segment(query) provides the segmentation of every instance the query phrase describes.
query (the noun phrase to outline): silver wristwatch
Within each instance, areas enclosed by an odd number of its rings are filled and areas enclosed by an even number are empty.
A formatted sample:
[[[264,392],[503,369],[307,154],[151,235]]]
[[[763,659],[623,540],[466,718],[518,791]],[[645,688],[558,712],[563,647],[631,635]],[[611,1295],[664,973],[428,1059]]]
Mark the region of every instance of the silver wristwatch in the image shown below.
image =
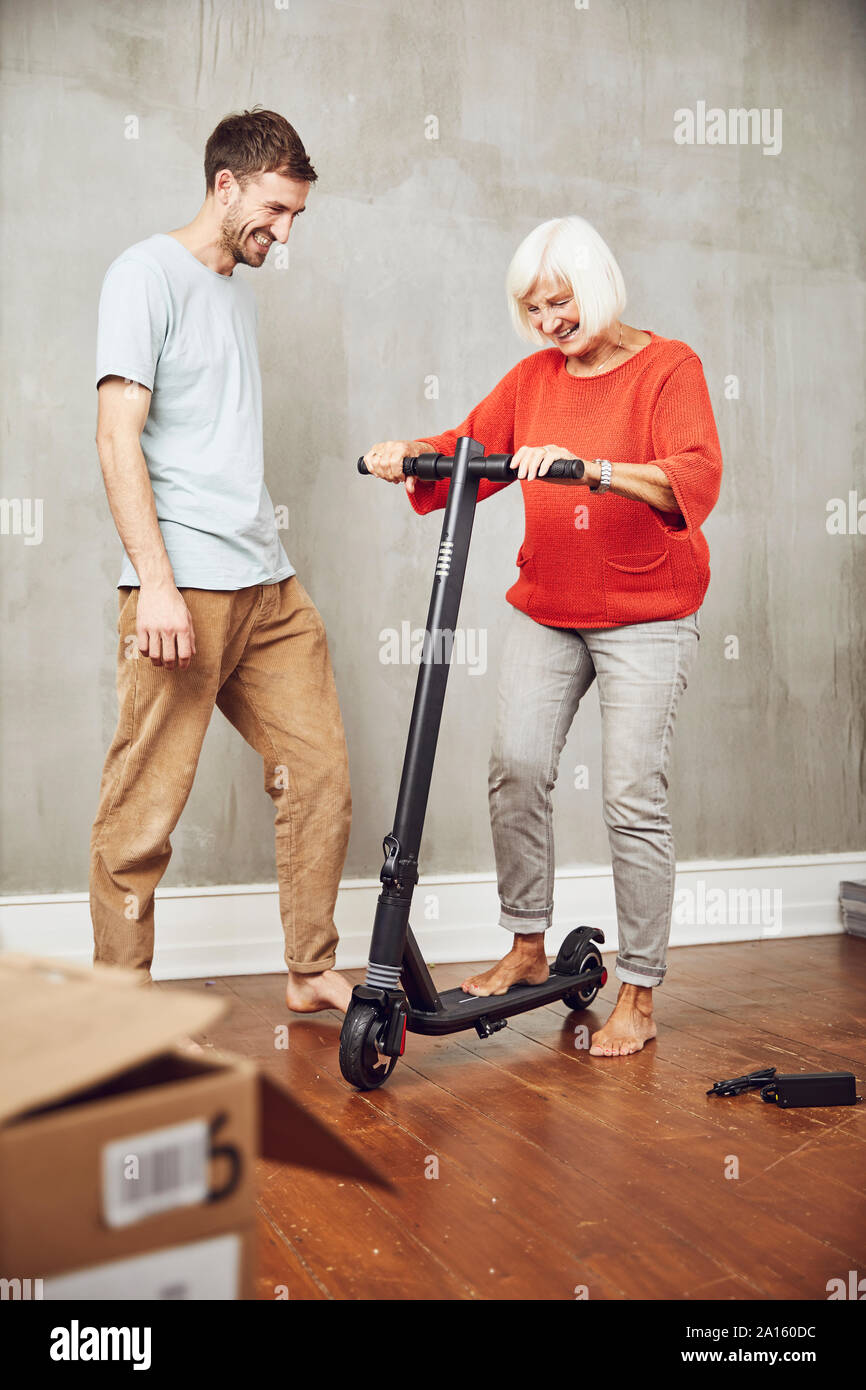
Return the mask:
[[[611,462],[606,459],[597,459],[593,461],[600,464],[600,479],[598,483],[595,487],[590,486],[589,491],[596,493],[605,492],[610,488],[612,475],[612,467]]]

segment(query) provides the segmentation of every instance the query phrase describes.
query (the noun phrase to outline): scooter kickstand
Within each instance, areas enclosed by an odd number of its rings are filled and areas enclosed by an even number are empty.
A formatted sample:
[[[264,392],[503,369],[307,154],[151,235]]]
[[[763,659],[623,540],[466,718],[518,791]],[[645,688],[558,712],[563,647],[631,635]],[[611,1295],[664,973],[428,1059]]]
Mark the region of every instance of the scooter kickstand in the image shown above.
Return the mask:
[[[504,1028],[508,1026],[507,1019],[498,1019],[492,1020],[486,1017],[483,1017],[476,1021],[475,1026],[477,1032],[480,1038],[485,1039]]]

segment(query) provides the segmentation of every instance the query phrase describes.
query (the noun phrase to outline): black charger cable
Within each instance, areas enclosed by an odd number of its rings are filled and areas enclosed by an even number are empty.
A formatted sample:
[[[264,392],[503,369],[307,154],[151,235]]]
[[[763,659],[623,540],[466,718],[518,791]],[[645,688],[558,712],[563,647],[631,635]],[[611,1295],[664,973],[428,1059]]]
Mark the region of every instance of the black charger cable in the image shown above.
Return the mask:
[[[717,1081],[710,1090],[706,1092],[707,1095],[734,1096],[746,1091],[766,1087],[776,1074],[776,1067],[770,1067],[728,1080]]]

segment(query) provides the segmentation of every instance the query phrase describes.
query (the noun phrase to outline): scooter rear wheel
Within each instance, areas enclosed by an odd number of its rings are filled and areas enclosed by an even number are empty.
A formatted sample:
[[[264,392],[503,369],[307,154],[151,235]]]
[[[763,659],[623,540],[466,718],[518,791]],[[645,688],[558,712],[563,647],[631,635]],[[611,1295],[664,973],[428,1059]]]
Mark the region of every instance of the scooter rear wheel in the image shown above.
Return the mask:
[[[564,1003],[573,1011],[580,1011],[589,1007],[595,999],[599,991],[599,985],[597,981],[589,984],[582,989],[578,986],[562,996]],[[591,944],[580,956],[577,963],[576,974],[586,971],[603,967],[602,957],[597,947]]]
[[[372,1090],[382,1085],[393,1069],[396,1059],[387,1057],[381,1058],[376,1041],[383,1025],[383,1020],[375,1008],[367,1003],[352,1002],[343,1023],[340,1037],[339,1060],[342,1075],[349,1084],[360,1090]]]

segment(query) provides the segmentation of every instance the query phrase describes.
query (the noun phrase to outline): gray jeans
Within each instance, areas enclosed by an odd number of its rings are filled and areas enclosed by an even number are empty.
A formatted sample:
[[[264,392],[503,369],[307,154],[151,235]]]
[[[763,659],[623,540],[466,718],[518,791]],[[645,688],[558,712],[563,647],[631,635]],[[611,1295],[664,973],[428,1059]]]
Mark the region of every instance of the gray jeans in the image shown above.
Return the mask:
[[[647,986],[660,985],[665,973],[675,881],[675,853],[667,802],[667,775],[676,710],[699,642],[699,611],[684,618],[598,629],[566,629],[544,626],[512,608],[500,674],[496,720],[489,774],[489,802],[503,927],[517,933],[542,932],[552,924],[554,859],[551,796],[565,739],[583,696],[597,676],[602,720],[602,794],[612,859],[619,938],[616,974],[623,982]]]

